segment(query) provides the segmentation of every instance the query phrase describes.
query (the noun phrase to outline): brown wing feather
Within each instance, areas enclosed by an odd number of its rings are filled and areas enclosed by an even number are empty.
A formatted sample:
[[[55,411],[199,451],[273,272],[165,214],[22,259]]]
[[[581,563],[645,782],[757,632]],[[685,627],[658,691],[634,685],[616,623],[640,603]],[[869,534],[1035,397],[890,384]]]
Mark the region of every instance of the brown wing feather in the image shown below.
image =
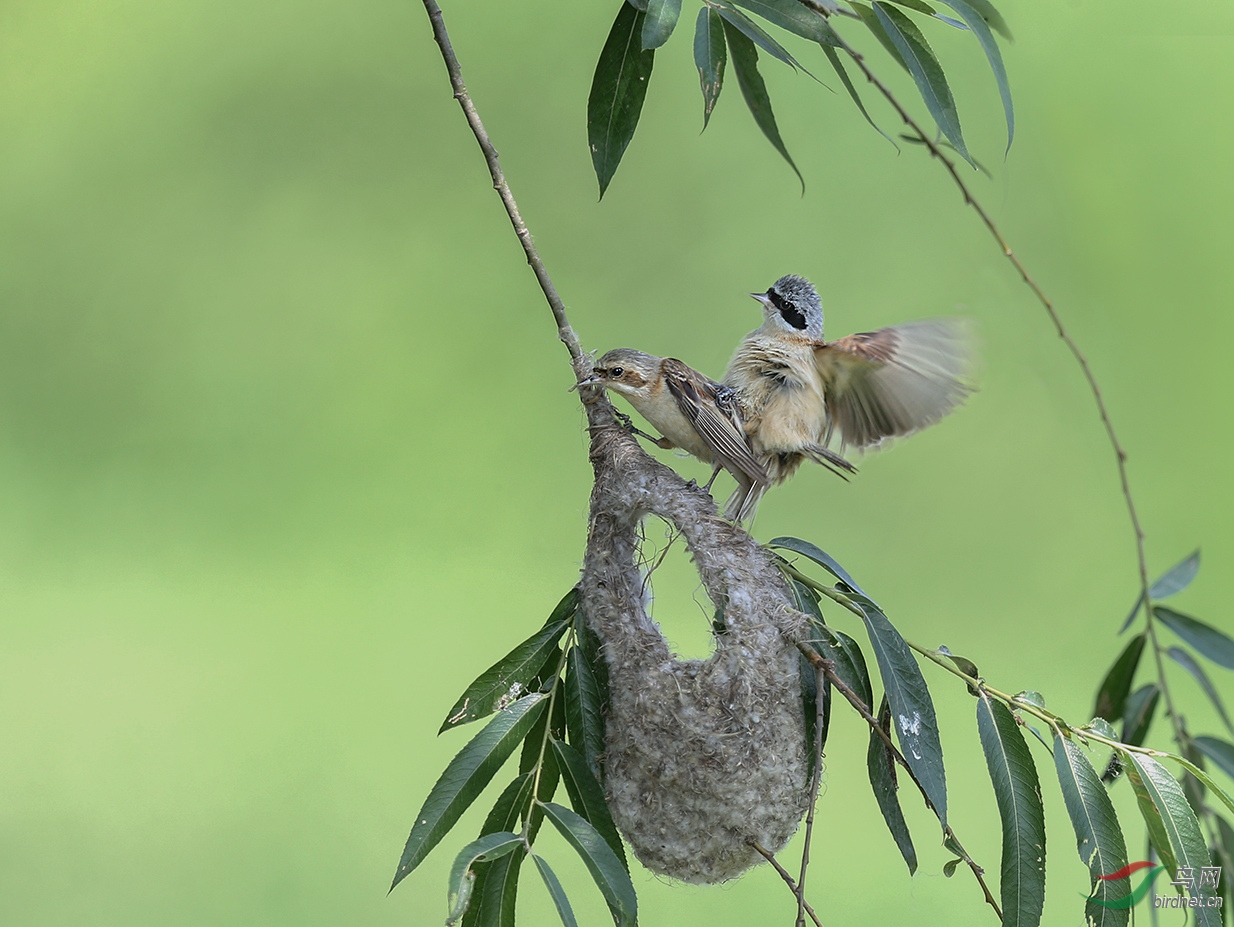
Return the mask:
[[[662,368],[666,385],[676,400],[680,409],[714,453],[718,462],[736,476],[740,474],[757,483],[769,483],[770,479],[765,469],[752,454],[744,429],[739,407],[731,390],[712,381],[676,359],[666,358]]]
[[[924,320],[849,336],[818,346],[814,357],[824,385],[830,428],[840,430],[842,444],[869,448],[888,438],[910,434],[939,420],[963,401],[972,389],[963,381],[970,365],[969,339],[960,320]]]

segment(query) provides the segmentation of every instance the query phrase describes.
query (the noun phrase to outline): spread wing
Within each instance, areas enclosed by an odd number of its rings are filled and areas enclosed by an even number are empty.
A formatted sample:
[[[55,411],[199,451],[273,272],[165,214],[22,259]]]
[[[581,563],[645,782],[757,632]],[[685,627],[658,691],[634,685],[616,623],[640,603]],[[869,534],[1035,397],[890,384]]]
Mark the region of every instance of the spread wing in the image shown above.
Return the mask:
[[[909,434],[936,422],[961,403],[972,389],[963,380],[970,366],[971,350],[965,325],[958,319],[920,321],[853,335],[817,346],[814,357],[823,382],[829,418],[828,441],[832,429],[839,429],[843,446],[872,447],[887,438]]]
[[[682,412],[714,453],[717,461],[739,479],[741,475],[756,483],[768,484],[771,480],[765,469],[752,454],[744,428],[739,406],[732,390],[714,382],[676,359],[666,358],[662,367],[666,384]]]

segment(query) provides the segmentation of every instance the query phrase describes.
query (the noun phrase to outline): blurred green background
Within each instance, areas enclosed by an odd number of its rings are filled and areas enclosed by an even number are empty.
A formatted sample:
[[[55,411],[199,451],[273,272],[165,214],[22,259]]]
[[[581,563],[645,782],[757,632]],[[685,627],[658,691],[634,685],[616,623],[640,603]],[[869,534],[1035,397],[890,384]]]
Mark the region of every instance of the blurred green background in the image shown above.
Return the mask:
[[[9,0],[0,13],[0,921],[11,925],[436,924],[445,914],[445,869],[481,820],[475,813],[391,896],[384,895],[413,817],[436,776],[470,732],[433,735],[461,686],[536,627],[578,574],[589,484],[583,425],[566,358],[449,89],[423,10],[416,2]],[[603,203],[598,204],[584,133],[588,80],[617,5],[534,1],[519,5],[447,3],[444,8],[467,78],[527,218],[587,348],[630,346],[680,357],[718,377],[736,340],[759,320],[748,292],[795,271],[820,284],[833,336],[925,315],[962,314],[977,319],[983,342],[982,389],[957,416],[864,465],[848,486],[813,467],[765,500],[755,534],[805,536],[830,550],[879,598],[908,638],[965,653],[1002,689],[1038,688],[1065,717],[1084,719],[1137,586],[1133,545],[1110,451],[1081,377],[1042,313],[938,167],[912,148],[898,154],[838,95],[770,60],[763,65],[784,138],[807,180],[805,197],[729,86],[705,135],[687,28],[659,53],[642,125]],[[995,174],[970,180],[1089,355],[1127,449],[1154,573],[1203,545],[1206,568],[1177,606],[1228,629],[1234,539],[1229,462],[1232,322],[1234,13],[1212,0],[1180,8],[1050,1],[1004,7],[1018,41],[1005,49],[1019,119],[1017,143],[1004,161],[1000,105],[985,60],[971,39],[938,23],[926,30],[948,66],[971,147]],[[864,784],[865,726],[840,710],[829,747],[811,887],[827,924],[992,923],[968,875],[947,879],[926,811],[907,800],[923,867],[909,879]],[[767,870],[718,888],[674,885],[635,870],[645,925],[790,923],[792,898]],[[957,832],[991,873],[998,870],[998,829],[966,693],[927,668],[941,715]],[[1048,924],[1077,924],[1087,883],[1057,791],[1047,780]],[[705,621],[688,563],[667,563],[654,613],[686,654],[705,650]],[[583,869],[546,833],[543,846],[589,924],[608,918]],[[1217,731],[1193,681],[1171,676],[1196,731]],[[527,925],[555,919],[542,885],[527,879],[520,902]],[[911,85],[872,47],[876,65],[920,114]],[[819,50],[793,43],[803,62],[833,84]],[[1119,786],[1133,859],[1143,831]],[[889,108],[867,97],[880,124],[895,130]],[[704,469],[664,454],[691,477]]]

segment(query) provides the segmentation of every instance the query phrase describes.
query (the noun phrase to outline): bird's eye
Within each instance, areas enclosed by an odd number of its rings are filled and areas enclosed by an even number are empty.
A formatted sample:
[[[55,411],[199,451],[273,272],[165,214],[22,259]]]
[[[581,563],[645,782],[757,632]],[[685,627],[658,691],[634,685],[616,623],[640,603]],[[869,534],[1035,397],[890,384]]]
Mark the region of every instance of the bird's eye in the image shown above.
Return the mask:
[[[624,368],[619,366],[611,368],[610,367],[609,374],[612,378],[620,378],[624,373]]]

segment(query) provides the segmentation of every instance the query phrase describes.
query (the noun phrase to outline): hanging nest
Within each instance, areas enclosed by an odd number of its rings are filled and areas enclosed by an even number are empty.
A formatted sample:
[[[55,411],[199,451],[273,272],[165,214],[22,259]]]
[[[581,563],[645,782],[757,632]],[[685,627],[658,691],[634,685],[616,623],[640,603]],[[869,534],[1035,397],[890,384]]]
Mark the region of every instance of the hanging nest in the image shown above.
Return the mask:
[[[714,883],[732,879],[763,860],[751,840],[773,853],[783,848],[806,813],[811,796],[797,642],[808,638],[807,618],[793,608],[789,588],[770,556],[742,530],[719,518],[712,497],[644,453],[634,438],[614,423],[608,401],[600,399],[588,410],[592,428],[590,456],[595,472],[587,546],[580,589],[582,614],[589,630],[597,636],[609,679],[604,784],[613,818],[641,862],[654,873],[693,883]],[[715,652],[706,660],[678,660],[646,609],[645,580],[638,566],[640,523],[651,513],[679,528],[711,601],[724,613],[725,632],[715,634]]]

